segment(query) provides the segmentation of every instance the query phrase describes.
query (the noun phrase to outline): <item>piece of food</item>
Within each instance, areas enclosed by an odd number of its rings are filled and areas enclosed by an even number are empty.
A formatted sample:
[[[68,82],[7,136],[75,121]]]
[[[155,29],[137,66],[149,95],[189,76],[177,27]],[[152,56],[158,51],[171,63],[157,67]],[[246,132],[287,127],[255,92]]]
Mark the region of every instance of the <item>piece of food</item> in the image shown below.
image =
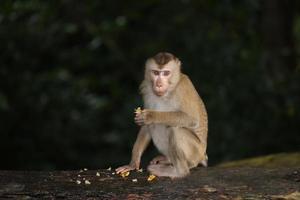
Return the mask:
[[[147,181],[149,181],[149,182],[155,179],[156,177],[156,176],[151,174],[151,175],[148,176]]]
[[[130,172],[128,170],[127,172],[121,173],[120,176],[124,177],[122,178],[129,176]]]
[[[138,171],[136,172],[142,173],[143,171],[143,169],[141,168],[136,170]]]
[[[132,179],[132,182],[137,182],[139,180],[136,179]]]
[[[100,176],[100,173],[98,172],[97,171],[96,176]]]
[[[109,171],[111,171],[112,168],[110,167],[106,169]]]
[[[82,170],[86,171],[89,169],[85,168]]]
[[[141,107],[137,107],[139,108],[136,108],[134,113],[136,114],[140,114],[142,111]]]
[[[76,180],[77,185],[78,184],[81,184],[81,181],[80,180]]]
[[[85,179],[85,184],[88,185],[92,184],[91,183],[90,181],[86,180]]]

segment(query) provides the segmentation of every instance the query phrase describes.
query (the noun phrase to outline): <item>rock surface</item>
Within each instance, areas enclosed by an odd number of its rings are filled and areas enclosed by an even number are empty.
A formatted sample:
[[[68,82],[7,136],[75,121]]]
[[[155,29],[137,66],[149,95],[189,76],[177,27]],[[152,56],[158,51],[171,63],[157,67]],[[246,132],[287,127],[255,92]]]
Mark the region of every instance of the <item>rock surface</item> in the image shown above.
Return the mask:
[[[0,171],[0,199],[60,199],[148,199],[227,199],[298,199],[300,190],[300,168],[217,168],[211,167],[207,168],[195,168],[187,178],[172,180],[168,178],[156,178],[151,181],[147,181],[148,172],[132,172],[126,177],[122,177],[113,173],[113,171],[105,170],[58,171],[51,172],[39,171]]]

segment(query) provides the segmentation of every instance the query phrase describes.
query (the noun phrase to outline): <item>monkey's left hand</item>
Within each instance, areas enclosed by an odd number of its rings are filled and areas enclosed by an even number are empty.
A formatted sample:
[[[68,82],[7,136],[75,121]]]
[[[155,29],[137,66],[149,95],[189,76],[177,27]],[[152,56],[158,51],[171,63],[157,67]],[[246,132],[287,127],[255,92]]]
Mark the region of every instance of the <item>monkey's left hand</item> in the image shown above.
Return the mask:
[[[154,111],[149,110],[145,109],[140,112],[141,113],[136,113],[135,117],[134,119],[136,124],[140,126],[147,125],[153,123],[153,119]]]

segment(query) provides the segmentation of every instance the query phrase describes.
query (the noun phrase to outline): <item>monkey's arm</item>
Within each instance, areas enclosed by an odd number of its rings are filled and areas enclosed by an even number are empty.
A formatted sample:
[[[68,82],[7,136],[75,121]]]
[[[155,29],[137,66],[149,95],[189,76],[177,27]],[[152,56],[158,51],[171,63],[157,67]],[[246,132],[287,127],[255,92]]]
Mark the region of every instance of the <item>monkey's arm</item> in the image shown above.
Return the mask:
[[[197,128],[199,125],[199,121],[195,118],[192,117],[181,111],[164,112],[158,111],[148,110],[144,110],[141,115],[137,115],[135,119],[137,124],[141,125],[146,124],[164,124],[170,126],[177,127],[181,127],[193,130]]]
[[[135,163],[138,162],[139,164],[142,155],[144,151],[148,145],[151,140],[151,138],[148,132],[147,133],[147,128],[146,126],[142,126],[139,132],[136,140],[132,150],[132,154],[131,163]]]
[[[151,110],[153,117],[153,123],[159,123],[164,124],[170,126],[174,126],[186,128],[191,129],[195,129],[198,125],[198,121],[194,118],[181,111],[166,112],[152,111]]]
[[[131,160],[129,165],[125,165],[118,168],[116,170],[117,173],[123,173],[131,170],[138,169],[139,169],[140,165],[141,156],[151,140],[151,138],[148,132],[147,133],[147,128],[146,126],[142,126],[138,134],[137,138],[133,147]]]

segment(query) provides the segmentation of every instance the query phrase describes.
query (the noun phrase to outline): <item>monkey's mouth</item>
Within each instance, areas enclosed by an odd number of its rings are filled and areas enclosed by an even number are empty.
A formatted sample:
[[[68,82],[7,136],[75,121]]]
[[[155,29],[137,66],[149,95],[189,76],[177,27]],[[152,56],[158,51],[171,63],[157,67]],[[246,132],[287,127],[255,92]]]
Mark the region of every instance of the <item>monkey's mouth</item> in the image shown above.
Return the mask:
[[[155,91],[155,94],[160,97],[163,96],[165,96],[163,95],[167,92],[165,91]]]
[[[166,94],[167,90],[165,87],[159,87],[155,86],[154,88],[153,86],[153,91],[155,94],[156,95],[160,97],[160,96],[164,96]]]

